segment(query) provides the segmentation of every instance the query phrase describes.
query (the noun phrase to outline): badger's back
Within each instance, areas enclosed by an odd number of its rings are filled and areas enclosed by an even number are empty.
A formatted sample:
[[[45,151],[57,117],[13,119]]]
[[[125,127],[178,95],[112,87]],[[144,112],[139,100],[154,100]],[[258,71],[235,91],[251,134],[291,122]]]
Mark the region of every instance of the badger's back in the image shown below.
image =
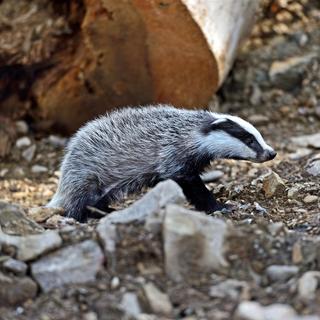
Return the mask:
[[[191,138],[192,132],[202,124],[205,118],[209,118],[209,113],[202,111],[193,111],[177,109],[167,106],[158,106],[156,107],[134,108],[127,108],[107,114],[89,122],[78,131],[70,141],[61,168],[61,177],[57,193],[49,205],[67,207],[72,205],[72,196],[76,193],[80,194],[85,190],[89,193],[98,197],[110,191],[115,199],[125,193],[138,191],[141,187],[154,184],[159,180],[170,178],[180,170],[194,148]],[[189,153],[184,152],[189,149]]]

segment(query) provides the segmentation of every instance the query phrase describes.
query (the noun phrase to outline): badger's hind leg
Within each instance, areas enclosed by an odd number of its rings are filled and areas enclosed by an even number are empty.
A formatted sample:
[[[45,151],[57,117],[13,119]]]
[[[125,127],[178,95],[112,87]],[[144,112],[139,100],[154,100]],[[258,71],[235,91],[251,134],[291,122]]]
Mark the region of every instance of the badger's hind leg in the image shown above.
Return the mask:
[[[199,175],[195,176],[175,178],[174,180],[179,184],[183,191],[188,201],[193,205],[194,205],[197,210],[206,212],[207,213],[211,213],[215,211],[220,211],[224,209],[228,209],[228,207],[217,201],[211,192],[210,192],[202,181]]]

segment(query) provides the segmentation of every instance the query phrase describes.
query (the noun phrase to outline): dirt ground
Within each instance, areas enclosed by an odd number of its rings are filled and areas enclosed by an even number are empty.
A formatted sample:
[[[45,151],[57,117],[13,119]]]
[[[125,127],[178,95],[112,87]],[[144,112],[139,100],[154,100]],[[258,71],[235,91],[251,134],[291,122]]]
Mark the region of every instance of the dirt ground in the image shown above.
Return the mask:
[[[277,159],[269,163],[262,164],[234,161],[218,161],[212,167],[223,172],[223,177],[218,181],[207,185],[220,199],[235,205],[237,209],[221,217],[234,223],[247,235],[246,239],[264,246],[265,253],[258,250],[248,253],[248,259],[257,272],[272,264],[285,264],[291,262],[291,250],[297,238],[318,241],[320,234],[320,175],[310,175],[307,170],[309,164],[320,151],[309,145],[302,147],[292,142],[291,138],[320,132],[320,4],[318,0],[280,1],[264,1],[263,11],[250,39],[244,46],[229,77],[212,102],[211,108],[217,111],[233,113],[252,121],[278,153]],[[122,240],[117,254],[120,262],[116,274],[110,269],[104,270],[92,285],[76,286],[39,295],[35,301],[29,301],[17,308],[1,308],[0,319],[123,319],[122,313],[115,307],[115,301],[124,289],[135,291],[142,301],[141,278],[152,280],[168,294],[173,305],[175,319],[232,319],[234,311],[240,298],[234,299],[213,298],[208,295],[209,288],[227,277],[215,275],[196,275],[184,283],[174,284],[165,277],[163,269],[163,255],[159,238],[145,231],[137,224],[120,231]],[[0,199],[20,204],[26,209],[47,203],[55,191],[59,175],[58,168],[63,152],[64,139],[57,136],[49,137],[30,131],[23,133],[23,128],[19,135],[30,139],[28,146],[12,149],[10,156],[0,163]],[[294,290],[295,282],[270,284],[263,281],[258,285],[250,285],[250,299],[266,304],[279,302],[291,304],[300,314],[320,314],[320,289],[313,303],[304,304],[297,297]],[[271,169],[285,182],[285,191],[268,199],[262,190],[262,180]],[[282,222],[284,227],[295,232],[284,239],[276,236],[267,237],[255,231],[273,222]],[[249,283],[248,264],[239,264],[237,271],[231,276]],[[89,227],[77,225],[84,239],[90,237],[91,228],[97,222],[91,221]],[[319,261],[303,261],[303,270],[317,270]],[[34,145],[36,149],[30,162],[22,156],[23,151]],[[110,287],[110,281],[115,275],[121,279],[121,287],[114,289]],[[133,202],[135,197],[117,205],[119,209]],[[141,246],[141,237],[148,240]]]

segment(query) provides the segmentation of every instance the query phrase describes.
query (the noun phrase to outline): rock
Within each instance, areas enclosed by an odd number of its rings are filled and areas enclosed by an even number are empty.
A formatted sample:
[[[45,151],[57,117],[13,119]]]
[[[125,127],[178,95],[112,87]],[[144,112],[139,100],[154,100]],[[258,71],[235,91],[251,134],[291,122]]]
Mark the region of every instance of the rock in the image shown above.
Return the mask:
[[[269,199],[269,197],[278,196],[284,194],[286,188],[284,182],[276,172],[271,171],[269,174],[263,177],[263,190],[265,194]]]
[[[61,246],[62,240],[59,235],[57,231],[46,231],[40,234],[37,234],[25,236],[13,236],[5,234],[0,230],[0,245],[3,245],[15,247],[17,251],[16,254],[18,260],[27,261],[32,260],[49,251]]]
[[[17,275],[21,276],[25,275],[28,267],[27,264],[21,261],[14,259],[10,258],[4,262],[2,266],[3,266],[4,269]]]
[[[36,150],[36,145],[34,145],[36,144],[32,145],[26,149],[22,152],[22,156],[26,161],[31,162],[34,157]]]
[[[320,147],[320,133],[315,133],[317,134],[305,135],[291,138],[291,142],[296,145],[300,147],[310,147],[319,149]]]
[[[133,317],[137,317],[140,313],[141,315],[141,310],[139,302],[136,294],[132,292],[125,292],[123,296],[120,305],[121,309],[128,315]]]
[[[20,138],[16,141],[16,147],[20,149],[27,147],[29,147],[31,145],[31,141],[29,137],[25,136]]]
[[[237,308],[235,313],[237,319],[246,320],[262,320],[266,319],[264,317],[263,308],[258,302],[244,301],[239,304]]]
[[[307,172],[311,175],[316,176],[320,176],[320,154],[317,154],[317,155],[310,159],[307,164],[306,169]]]
[[[228,279],[216,285],[210,287],[210,291],[209,293],[210,297],[215,298],[224,298],[234,300],[238,300],[241,293],[244,289],[244,288],[248,288],[248,284],[246,282],[237,280],[235,279]]]
[[[0,178],[4,178],[7,174],[9,171],[9,169],[5,168],[1,170],[0,171]]]
[[[153,313],[157,314],[166,315],[168,316],[172,314],[173,308],[168,296],[168,295],[162,292],[152,283],[148,283],[143,286],[144,290],[146,296],[151,309]]]
[[[303,202],[307,204],[311,204],[317,202],[319,198],[318,196],[312,195],[308,195],[304,197]]]
[[[263,306],[256,302],[249,301],[245,301],[240,303],[236,311],[236,317],[242,320],[284,320],[282,319],[290,320],[294,320],[296,316],[296,312],[291,306],[283,304],[274,304],[267,306]]]
[[[290,153],[289,155],[289,159],[292,160],[296,161],[301,159],[305,157],[310,155],[312,152],[312,150],[308,148],[298,148],[294,153]]]
[[[31,168],[31,172],[36,174],[45,173],[48,171],[48,168],[44,166],[40,165],[33,165]]]
[[[115,289],[119,287],[120,283],[120,279],[117,277],[113,277],[110,284],[111,289]]]
[[[17,132],[17,133],[22,134],[27,134],[29,130],[28,126],[26,122],[22,120],[18,120],[20,121],[16,121],[15,124]]]
[[[224,174],[222,171],[218,170],[213,170],[208,172],[207,172],[201,175],[201,178],[203,182],[208,183],[216,181],[222,178]]]
[[[171,180],[167,180],[159,183],[150,191],[128,208],[118,211],[114,212],[110,214],[106,217],[101,220],[98,229],[103,232],[103,226],[107,223],[130,223],[134,221],[141,221],[145,220],[147,216],[158,212],[168,204],[181,204],[185,201],[185,197],[182,190],[178,184]]]
[[[60,148],[64,148],[67,144],[68,139],[66,138],[61,137],[54,135],[50,135],[48,139],[48,141],[53,147]]]
[[[286,228],[283,222],[277,222],[273,223],[269,223],[267,227],[268,232],[273,236],[277,236],[282,232],[286,232]]]
[[[62,208],[58,208],[40,207],[35,207],[28,210],[28,217],[29,217],[36,222],[39,223],[45,222],[48,219],[55,215],[62,216],[64,213],[64,209]]]
[[[268,277],[271,281],[285,281],[289,279],[295,275],[299,272],[299,268],[297,266],[281,265],[272,265],[268,267],[267,266],[266,273]]]
[[[8,307],[8,305],[16,305],[22,303],[28,299],[32,299],[36,296],[37,292],[37,285],[33,280],[28,277],[9,277],[5,275],[0,272],[0,306],[4,307]]]
[[[33,221],[26,217],[24,210],[20,206],[1,201],[0,202],[0,230],[7,234],[12,235],[20,235],[35,234],[43,232],[44,230],[42,227]]]
[[[308,271],[302,275],[298,282],[298,294],[300,298],[301,299],[306,301],[314,299],[316,294],[316,290],[320,282],[320,272],[318,271]]]
[[[165,212],[165,217],[163,227],[165,266],[166,271],[170,278],[175,281],[182,281],[185,276],[187,277],[195,274],[210,271],[221,272],[221,269],[226,268],[228,265],[224,257],[224,251],[225,239],[227,235],[227,224],[221,220],[210,217],[198,212],[191,211],[175,205],[167,205]]]
[[[269,117],[261,114],[253,114],[255,115],[251,115],[248,119],[248,121],[254,125],[259,126],[259,125],[263,125],[269,123],[270,120]]]
[[[292,187],[293,188],[288,189],[287,194],[288,198],[294,198],[299,195],[300,191],[303,189],[303,185],[296,185]]]
[[[86,241],[60,249],[38,260],[31,265],[31,271],[33,278],[37,281],[44,292],[47,292],[54,288],[57,288],[67,284],[80,284],[94,281],[97,273],[101,268],[104,261],[104,257],[98,244],[92,240],[86,240]]]
[[[305,65],[309,63],[316,56],[313,54],[307,54],[307,55],[296,57],[291,57],[285,60],[281,61],[274,61],[271,66],[269,71],[269,75],[270,79],[274,85],[283,90],[293,90],[297,87],[301,86],[305,69]]]
[[[57,214],[55,214],[46,220],[46,225],[47,227],[56,229],[58,228],[65,227],[67,226],[76,224],[77,222],[74,218],[64,217],[66,216],[61,216],[62,211],[57,211]],[[56,209],[58,209],[57,207]]]

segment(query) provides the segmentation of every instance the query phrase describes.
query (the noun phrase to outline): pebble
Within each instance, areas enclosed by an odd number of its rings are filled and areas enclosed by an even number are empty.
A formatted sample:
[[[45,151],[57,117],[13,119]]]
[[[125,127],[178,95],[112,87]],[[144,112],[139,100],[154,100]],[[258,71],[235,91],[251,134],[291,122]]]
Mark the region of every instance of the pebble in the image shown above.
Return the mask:
[[[81,284],[93,281],[95,280],[97,272],[101,269],[104,261],[104,256],[98,244],[92,240],[87,240],[77,244],[62,248],[50,254],[43,257],[31,265],[31,271],[33,278],[37,281],[44,292],[47,292],[55,288],[61,287],[67,284]]]
[[[312,195],[308,195],[304,197],[303,202],[307,204],[311,204],[317,202],[319,198],[318,196]]]
[[[5,168],[1,170],[0,171],[0,178],[4,178],[9,171],[9,169]]]
[[[141,315],[141,310],[139,302],[136,294],[132,292],[125,292],[123,296],[120,305],[122,310],[128,315],[133,317],[137,317],[140,313]]]
[[[15,122],[16,129],[19,134],[27,134],[29,130],[28,126],[26,122],[22,120],[18,121]]]
[[[306,301],[311,300],[315,298],[316,290],[320,281],[320,272],[318,271],[308,271],[302,275],[298,282],[298,294],[300,298]]]
[[[317,134],[305,135],[291,138],[291,142],[296,145],[301,147],[305,147],[320,148],[320,133],[315,133]]]
[[[252,115],[248,118],[249,122],[253,124],[258,126],[261,125],[267,124],[270,120],[269,117],[266,116],[261,114],[256,114]]]
[[[208,183],[216,181],[222,178],[224,174],[222,171],[218,170],[211,170],[213,171],[206,172],[200,176],[203,182]]]
[[[183,281],[184,277],[197,274],[199,272],[207,272],[212,271],[219,272],[229,266],[224,256],[225,246],[225,240],[228,232],[227,225],[224,221],[208,216],[199,212],[192,211],[176,205],[167,205],[165,212],[165,216],[163,226],[165,265],[166,272],[171,279],[175,281]]]
[[[36,144],[32,145],[26,149],[22,152],[22,156],[26,161],[31,162],[34,157],[36,150],[36,145],[34,145]]]
[[[320,176],[320,154],[315,155],[313,158],[309,160],[306,166],[306,171],[311,175],[316,176]]]
[[[269,198],[274,196],[278,196],[284,194],[286,187],[284,182],[277,173],[276,173],[272,171],[270,173],[263,177],[263,190],[267,198],[268,197]]]
[[[272,265],[268,267],[267,266],[266,273],[268,277],[271,281],[285,281],[289,279],[295,275],[299,272],[299,268],[297,266],[283,265]]]
[[[169,315],[172,313],[173,309],[172,305],[169,299],[168,295],[160,291],[153,283],[149,282],[150,283],[145,284],[143,288],[147,299],[151,309],[153,313],[170,316]]]
[[[310,155],[312,152],[312,150],[308,148],[298,148],[294,153],[290,153],[289,155],[289,159],[292,160],[297,161],[305,157]]]
[[[9,277],[0,272],[0,307],[8,307],[8,305],[15,305],[20,304],[29,299],[33,299],[37,293],[37,285],[31,278],[27,277],[15,277],[11,276]]]
[[[38,174],[39,173],[44,173],[48,171],[48,168],[44,166],[40,165],[33,165],[31,168],[31,172],[34,173]]]
[[[20,149],[27,147],[29,147],[31,144],[31,142],[30,138],[25,136],[26,137],[22,137],[18,139],[17,139],[16,143],[16,147]]]
[[[30,208],[28,211],[28,217],[29,217],[33,220],[38,223],[40,223],[44,222],[50,218],[55,215],[62,216],[64,213],[64,209],[62,208],[39,207],[38,207],[33,207],[35,208]]]
[[[3,268],[8,271],[20,276],[26,275],[27,269],[28,268],[27,264],[21,261],[11,258],[10,258],[3,263]]]
[[[48,141],[53,147],[62,148],[66,146],[67,144],[67,140],[68,142],[67,138],[60,137],[55,135],[50,135],[48,139]]]
[[[235,279],[228,279],[216,285],[210,287],[210,290],[209,295],[214,298],[225,298],[229,299],[236,300],[240,297],[242,291],[246,288],[248,288],[248,284],[246,282],[237,280]]]
[[[117,277],[113,277],[110,284],[111,289],[117,289],[119,287],[120,283],[120,279]]]

